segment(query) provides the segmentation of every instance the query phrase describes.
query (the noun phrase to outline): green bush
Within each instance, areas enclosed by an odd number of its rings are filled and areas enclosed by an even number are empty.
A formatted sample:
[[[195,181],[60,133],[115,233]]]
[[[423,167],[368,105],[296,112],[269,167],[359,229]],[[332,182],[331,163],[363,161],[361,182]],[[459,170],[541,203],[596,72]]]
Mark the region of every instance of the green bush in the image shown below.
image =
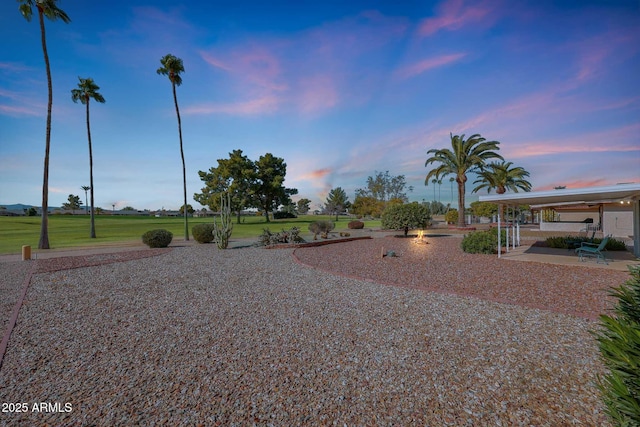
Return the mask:
[[[607,409],[606,410],[614,426],[640,426],[640,264],[629,268],[632,277],[625,284],[611,290],[610,295],[617,298],[617,304],[614,308],[614,316],[604,315],[600,316],[602,330],[595,333],[604,363],[609,371],[605,376],[598,379],[598,386]]]
[[[259,236],[258,243],[259,246],[265,246],[278,244],[291,243],[302,243],[306,241],[299,235],[300,231],[299,227],[293,227],[288,230],[284,230],[284,229],[280,232],[273,233],[267,228],[263,229],[263,233]]]
[[[322,238],[328,238],[328,233],[333,230],[335,225],[332,221],[320,220],[309,224],[308,228],[314,235],[314,240],[317,239],[317,234],[321,234]]]
[[[355,221],[350,221],[348,224],[348,228],[351,229],[363,229],[364,227],[364,222],[357,220],[353,220]]]
[[[497,227],[486,231],[473,232],[464,236],[460,246],[464,252],[471,253],[493,254],[497,254],[497,240],[498,232]],[[506,230],[501,230],[501,243],[502,247],[506,246]]]
[[[296,218],[298,217],[294,214],[290,212],[282,211],[277,211],[273,213],[273,218],[276,219],[291,219]]]
[[[156,229],[145,232],[142,236],[142,242],[151,248],[165,248],[171,243],[173,235],[170,231],[163,229]]]
[[[197,224],[192,227],[192,234],[195,240],[199,243],[211,243],[214,239],[214,233],[213,235],[214,228],[214,224],[208,224],[204,223],[202,224]]]
[[[578,247],[580,242],[590,242],[588,238],[576,236],[554,236],[546,239],[545,242],[546,246],[552,248],[569,249],[574,247],[573,243],[578,243]],[[626,251],[626,244],[622,241],[614,238],[610,238],[605,247],[605,250],[614,251]],[[592,243],[599,245],[603,239],[601,238],[594,238]],[[571,248],[569,246],[569,242],[572,242]]]
[[[445,221],[450,224],[456,224],[458,220],[458,211],[455,209],[450,209],[445,215]]]
[[[413,202],[414,203],[400,204],[395,204],[386,208],[382,215],[382,220],[381,222],[382,228],[397,230],[402,229],[406,227],[411,228],[425,228],[428,226],[431,219],[430,211],[428,206]]]

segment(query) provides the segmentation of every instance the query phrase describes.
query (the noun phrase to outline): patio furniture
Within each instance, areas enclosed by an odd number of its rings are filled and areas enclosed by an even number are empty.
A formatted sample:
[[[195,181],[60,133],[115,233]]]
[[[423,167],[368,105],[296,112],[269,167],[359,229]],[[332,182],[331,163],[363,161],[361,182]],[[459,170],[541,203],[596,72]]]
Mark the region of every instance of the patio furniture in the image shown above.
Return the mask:
[[[585,256],[596,256],[596,262],[599,263],[599,260],[602,259],[604,263],[608,265],[608,263],[603,253],[611,235],[607,235],[597,246],[595,243],[583,242],[581,243],[580,247],[576,248],[575,252],[579,255],[580,261],[584,261]]]
[[[595,238],[596,231],[595,227],[592,231],[591,237],[589,239],[588,234],[588,229],[584,229],[584,237],[580,236],[574,239],[567,239],[566,242],[568,249],[568,250],[575,249],[579,247],[580,247],[583,242],[593,243],[594,238]]]

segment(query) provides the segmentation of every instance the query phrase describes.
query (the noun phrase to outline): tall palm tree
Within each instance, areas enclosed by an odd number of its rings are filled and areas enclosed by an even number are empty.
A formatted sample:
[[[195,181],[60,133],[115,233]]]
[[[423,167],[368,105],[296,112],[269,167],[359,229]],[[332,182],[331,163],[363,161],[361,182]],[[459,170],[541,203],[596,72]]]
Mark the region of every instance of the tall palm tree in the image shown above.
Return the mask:
[[[495,189],[497,194],[503,194],[508,190],[516,192],[520,189],[526,192],[531,191],[532,186],[530,182],[526,180],[530,173],[521,167],[512,167],[513,163],[503,161],[499,163],[495,162],[489,163],[482,171],[478,172],[478,177],[473,184],[478,184],[471,192],[476,192],[486,187],[488,193]],[[499,212],[501,219],[503,212],[503,205],[499,204]]]
[[[88,207],[87,198],[87,194],[88,190],[92,187],[88,186],[81,186],[81,189],[85,191],[85,212],[88,213],[87,211]]]
[[[482,170],[487,160],[492,159],[496,159],[505,160],[495,151],[499,150],[499,142],[495,141],[489,141],[477,134],[471,135],[467,140],[464,135],[456,135],[450,134],[452,149],[431,149],[426,153],[432,155],[425,161],[425,167],[432,163],[439,163],[439,166],[429,171],[425,179],[425,185],[428,185],[429,179],[434,176],[437,177],[453,174],[458,185],[458,226],[463,227],[466,225],[464,216],[465,200],[465,186],[467,179],[467,173]]]
[[[86,118],[89,154],[90,176],[90,201],[91,205],[90,218],[90,238],[96,238],[94,216],[94,194],[93,171],[92,145],[90,127],[90,113],[89,104],[90,99],[93,99],[97,102],[102,103],[106,102],[104,98],[101,94],[97,92],[100,88],[94,83],[93,79],[89,78],[84,79],[79,77],[78,89],[71,89],[72,100],[75,104],[79,99],[82,104],[86,105]]]
[[[41,229],[38,247],[40,249],[49,249],[48,226],[48,188],[49,166],[52,101],[52,83],[49,59],[47,50],[44,20],[45,15],[51,22],[60,19],[66,23],[70,22],[70,19],[63,10],[57,7],[56,0],[18,0],[20,3],[19,9],[24,18],[28,21],[32,19],[34,6],[37,8],[39,20],[41,36],[41,40],[46,70],[48,90],[48,101],[46,127],[46,136],[43,179],[42,198],[42,214]]]
[[[180,86],[183,82],[180,73],[185,72],[182,60],[169,53],[162,58],[160,60],[162,67],[157,69],[157,73],[163,75],[167,75],[172,85],[173,96],[177,116],[180,146],[180,150],[182,161],[183,175],[184,205],[184,224],[185,240],[189,241],[188,222],[187,196],[186,177],[186,171],[185,160],[183,150],[183,144],[181,126],[181,121],[177,99],[176,86]]]

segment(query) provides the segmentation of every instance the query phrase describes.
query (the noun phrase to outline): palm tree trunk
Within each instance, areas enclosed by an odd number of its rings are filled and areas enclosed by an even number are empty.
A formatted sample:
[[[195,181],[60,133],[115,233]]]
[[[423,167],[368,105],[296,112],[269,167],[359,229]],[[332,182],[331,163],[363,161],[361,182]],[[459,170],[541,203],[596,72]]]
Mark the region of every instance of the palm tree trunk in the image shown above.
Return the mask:
[[[183,176],[183,188],[184,202],[183,206],[184,214],[184,225],[185,241],[189,241],[188,220],[187,198],[186,175],[186,168],[184,155],[183,148],[183,144],[181,126],[181,120],[178,106],[176,90],[174,82],[172,80],[172,85],[174,100],[176,111],[178,123],[179,136],[180,146],[180,150],[182,162]]]
[[[44,165],[42,197],[42,216],[40,237],[38,249],[50,249],[48,234],[48,186],[49,168],[50,146],[51,124],[52,100],[52,83],[50,66],[46,44],[45,28],[44,23],[44,16],[42,8],[38,4],[38,11],[41,34],[41,39],[46,70],[48,89],[48,101],[46,127],[46,139]]]
[[[458,186],[458,227],[464,228],[466,224],[464,215],[465,209],[465,186],[466,176],[464,182],[461,178],[457,178]]]
[[[88,145],[89,151],[90,173],[90,234],[90,238],[96,238],[95,228],[94,213],[94,194],[93,171],[92,146],[90,127],[89,95],[86,98],[86,121],[87,125]]]

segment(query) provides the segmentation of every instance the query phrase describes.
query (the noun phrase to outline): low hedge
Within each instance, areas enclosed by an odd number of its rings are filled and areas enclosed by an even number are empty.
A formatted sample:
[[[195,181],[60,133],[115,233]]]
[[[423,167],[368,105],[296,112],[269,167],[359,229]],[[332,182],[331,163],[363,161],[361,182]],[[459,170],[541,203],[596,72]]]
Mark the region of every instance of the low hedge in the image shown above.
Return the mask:
[[[145,232],[142,236],[142,242],[151,248],[163,248],[168,247],[172,240],[173,235],[170,231],[163,229],[156,229]]]

